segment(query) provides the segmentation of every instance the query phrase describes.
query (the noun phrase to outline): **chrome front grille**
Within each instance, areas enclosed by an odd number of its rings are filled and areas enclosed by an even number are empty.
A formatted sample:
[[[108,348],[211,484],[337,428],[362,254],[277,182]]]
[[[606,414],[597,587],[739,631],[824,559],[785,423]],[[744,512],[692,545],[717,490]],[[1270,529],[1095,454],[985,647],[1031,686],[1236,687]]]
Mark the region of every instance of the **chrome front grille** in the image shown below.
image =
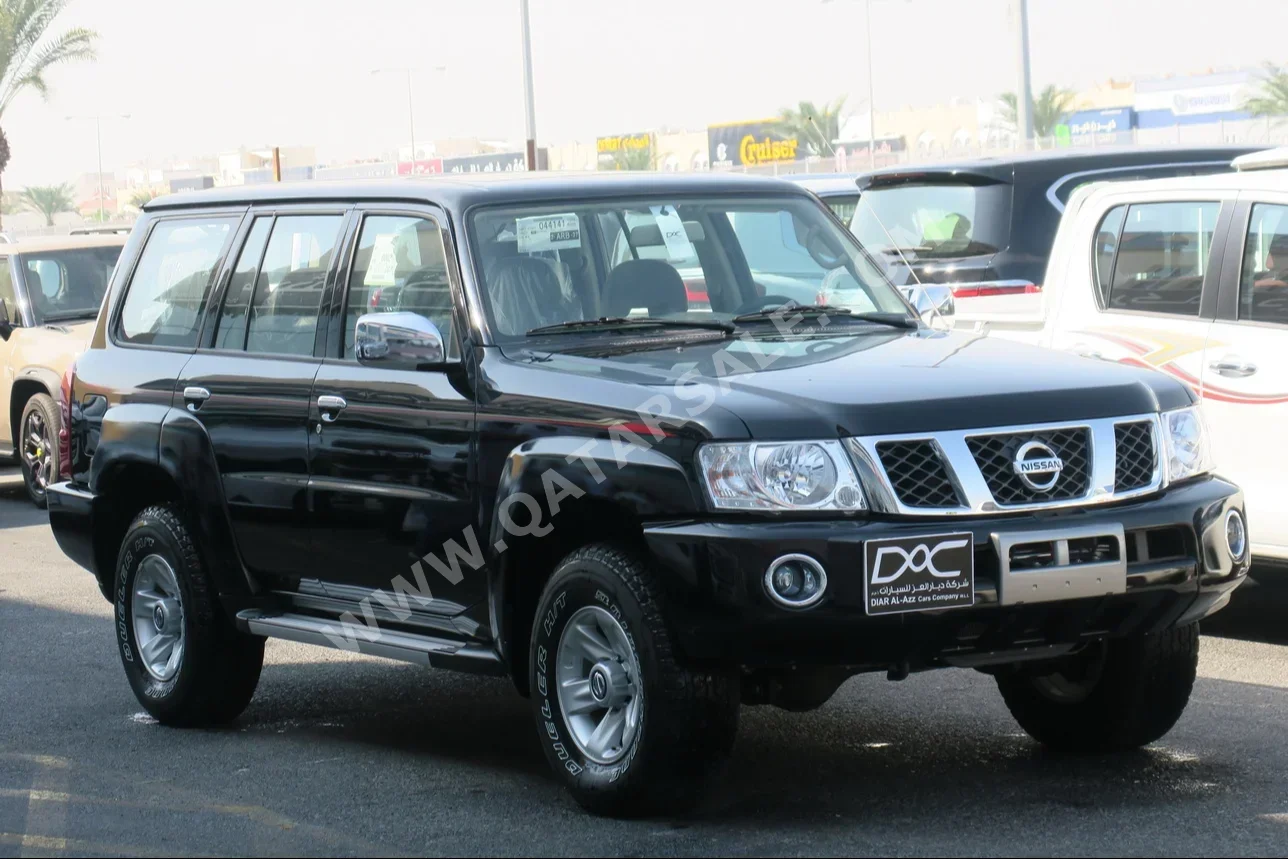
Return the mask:
[[[1154,424],[1150,420],[1131,423],[1120,423],[1115,427],[1116,439],[1115,447],[1117,459],[1115,481],[1115,491],[1120,492],[1138,489],[1149,485],[1158,466],[1155,444]]]
[[[913,516],[973,515],[1099,504],[1146,494],[1162,487],[1162,471],[1158,452],[1159,427],[1157,415],[1139,415],[1062,424],[1046,424],[846,439],[847,448],[860,471],[873,511]],[[1032,442],[1045,446],[1053,457],[1040,447],[1038,457],[1060,460],[1061,471],[1049,488],[1034,488],[1045,481],[1022,479],[1015,464]]]
[[[881,463],[890,479],[897,496],[909,507],[932,508],[956,507],[962,505],[962,500],[933,441],[914,440],[906,441],[879,442],[876,447]]]
[[[967,437],[967,443],[995,501],[1000,505],[1010,506],[1078,498],[1086,495],[1090,480],[1089,431],[1085,426],[1037,432],[992,434]],[[1046,490],[1036,489],[1026,484],[1014,468],[1017,454],[1028,442],[1037,442],[1046,446],[1063,462],[1063,468],[1052,487]]]

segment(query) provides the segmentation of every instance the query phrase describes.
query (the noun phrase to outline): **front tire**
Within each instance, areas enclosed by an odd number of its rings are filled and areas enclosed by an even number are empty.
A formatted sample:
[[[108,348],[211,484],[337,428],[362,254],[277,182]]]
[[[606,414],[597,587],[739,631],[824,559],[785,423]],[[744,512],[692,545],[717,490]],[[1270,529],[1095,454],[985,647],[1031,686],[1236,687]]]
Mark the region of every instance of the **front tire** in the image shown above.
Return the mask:
[[[20,429],[17,448],[26,490],[31,501],[42,510],[47,507],[49,485],[57,481],[60,471],[58,436],[60,421],[57,407],[53,399],[46,394],[34,394],[26,403],[19,424]]]
[[[532,703],[541,742],[552,767],[580,804],[594,813],[622,817],[636,817],[691,809],[732,752],[740,703],[736,673],[697,671],[681,666],[668,625],[662,589],[640,558],[615,546],[600,544],[577,549],[560,563],[543,591],[534,620],[530,657]]]
[[[239,632],[223,612],[214,587],[198,555],[190,533],[175,505],[149,507],[137,515],[128,529],[119,554],[114,595],[118,648],[130,685],[145,710],[162,724],[174,726],[218,725],[235,719],[247,706],[257,685],[263,661],[264,639]]]
[[[1160,739],[1176,724],[1188,703],[1196,676],[1199,650],[1199,625],[1191,624],[1155,634],[1112,640],[1063,663],[1057,671],[1045,674],[1029,671],[997,675],[997,684],[1014,718],[1030,736],[1054,750],[1072,753],[1121,752],[1141,747]]]

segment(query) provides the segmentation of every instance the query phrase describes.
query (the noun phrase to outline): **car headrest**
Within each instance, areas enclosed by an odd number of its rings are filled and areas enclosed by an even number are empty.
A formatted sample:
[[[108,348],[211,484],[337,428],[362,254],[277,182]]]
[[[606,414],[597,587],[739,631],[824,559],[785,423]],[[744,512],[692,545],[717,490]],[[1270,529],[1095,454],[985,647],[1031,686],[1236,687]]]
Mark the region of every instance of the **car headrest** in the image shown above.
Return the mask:
[[[688,308],[687,293],[683,280],[674,267],[663,260],[626,260],[611,271],[604,289],[604,312],[610,316],[627,316],[633,309],[645,307],[649,316],[686,312]]]
[[[514,335],[545,324],[552,324],[564,320],[561,286],[554,271],[541,259],[526,256],[504,257],[496,262],[487,278],[490,296],[498,326],[503,333]]]
[[[635,247],[656,246],[661,246],[665,244],[660,226],[656,223],[637,226],[630,230],[630,244]],[[683,222],[686,234],[690,242],[700,242],[705,240],[705,230],[700,222],[692,221]]]

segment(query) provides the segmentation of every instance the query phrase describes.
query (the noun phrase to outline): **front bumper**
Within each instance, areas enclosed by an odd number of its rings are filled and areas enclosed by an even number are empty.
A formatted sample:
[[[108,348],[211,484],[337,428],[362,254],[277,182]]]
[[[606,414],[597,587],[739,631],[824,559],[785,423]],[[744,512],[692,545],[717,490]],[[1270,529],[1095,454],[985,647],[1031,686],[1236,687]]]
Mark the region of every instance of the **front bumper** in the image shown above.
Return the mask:
[[[1221,608],[1248,573],[1248,558],[1231,559],[1225,540],[1226,513],[1244,508],[1242,492],[1221,478],[1208,477],[1171,488],[1159,495],[1122,505],[1003,516],[901,520],[877,518],[823,521],[730,519],[659,524],[645,528],[645,539],[660,569],[671,576],[678,610],[677,634],[689,656],[755,663],[800,663],[883,667],[907,663],[911,668],[968,661],[981,655],[1074,644],[1090,639],[1151,632],[1198,620]],[[1005,606],[999,603],[1000,560],[994,546],[994,534],[1017,535],[1096,525],[1121,524],[1128,540],[1126,592],[1109,596]],[[975,603],[974,607],[868,617],[863,589],[864,543],[869,539],[969,532],[975,537]],[[827,570],[828,588],[822,602],[798,612],[780,607],[765,594],[762,577],[773,560],[787,553],[807,554]]]

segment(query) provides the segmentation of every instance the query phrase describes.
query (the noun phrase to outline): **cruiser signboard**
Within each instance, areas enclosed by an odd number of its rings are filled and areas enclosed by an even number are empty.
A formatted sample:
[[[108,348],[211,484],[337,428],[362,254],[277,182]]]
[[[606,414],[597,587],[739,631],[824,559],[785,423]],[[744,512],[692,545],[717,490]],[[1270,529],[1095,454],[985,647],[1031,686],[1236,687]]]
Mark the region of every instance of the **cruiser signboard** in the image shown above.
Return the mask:
[[[751,167],[804,160],[808,154],[808,149],[797,137],[782,130],[775,119],[708,126],[709,159],[712,168]]]

